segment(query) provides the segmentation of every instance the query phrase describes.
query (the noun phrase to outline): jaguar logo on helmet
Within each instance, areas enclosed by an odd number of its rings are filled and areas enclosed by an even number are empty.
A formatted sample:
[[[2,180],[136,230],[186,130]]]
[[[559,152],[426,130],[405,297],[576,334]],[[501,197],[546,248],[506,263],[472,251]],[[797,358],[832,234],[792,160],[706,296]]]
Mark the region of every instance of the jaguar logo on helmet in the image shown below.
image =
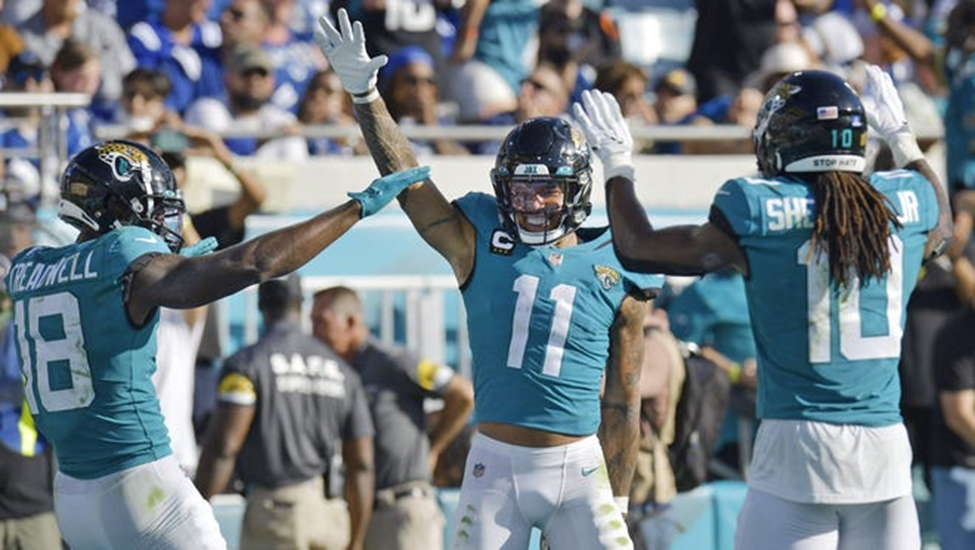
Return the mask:
[[[97,147],[99,159],[111,167],[114,175],[119,181],[126,182],[140,174],[143,182],[151,182],[152,170],[149,158],[140,150],[125,143],[119,142],[108,142]]]

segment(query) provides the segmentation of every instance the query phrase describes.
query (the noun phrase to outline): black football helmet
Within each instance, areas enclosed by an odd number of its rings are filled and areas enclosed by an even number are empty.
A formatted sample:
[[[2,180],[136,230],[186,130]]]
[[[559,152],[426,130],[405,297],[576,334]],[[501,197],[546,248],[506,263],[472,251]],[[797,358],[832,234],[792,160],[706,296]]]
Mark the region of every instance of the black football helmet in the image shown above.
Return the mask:
[[[865,165],[865,152],[867,137],[867,121],[864,108],[857,94],[841,77],[827,71],[799,71],[791,74],[775,84],[765,97],[758,114],[753,139],[759,170],[764,177],[774,177],[782,173],[798,173],[836,171],[863,172]]]
[[[573,232],[584,222],[591,212],[590,196],[592,184],[591,149],[581,132],[563,119],[551,117],[539,117],[521,123],[510,132],[502,143],[491,176],[502,224],[511,236],[528,245],[538,245],[550,243]],[[557,227],[540,231],[525,230],[518,223],[516,217],[520,212],[513,205],[511,188],[512,182],[535,183],[556,183],[560,188],[564,199]]]
[[[119,227],[132,225],[144,227],[161,236],[172,251],[177,253],[183,242],[181,231],[185,206],[171,171],[157,154],[142,144],[124,140],[111,140],[86,148],[71,159],[61,178],[61,197],[58,217],[80,230],[90,230],[101,235]]]

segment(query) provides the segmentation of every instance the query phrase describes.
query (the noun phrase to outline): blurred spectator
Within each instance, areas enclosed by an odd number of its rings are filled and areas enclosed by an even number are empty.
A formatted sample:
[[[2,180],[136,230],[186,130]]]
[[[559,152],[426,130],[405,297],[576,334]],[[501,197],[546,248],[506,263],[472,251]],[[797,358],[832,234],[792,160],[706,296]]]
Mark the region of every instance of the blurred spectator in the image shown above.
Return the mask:
[[[100,84],[101,61],[97,53],[86,44],[72,40],[68,40],[63,43],[50,68],[51,78],[55,92],[80,93],[93,97]],[[92,112],[87,107],[73,107],[66,110],[67,128],[64,129],[68,156],[72,156],[94,143]]]
[[[423,358],[403,348],[385,346],[370,335],[360,300],[354,290],[346,287],[331,287],[315,293],[311,318],[314,335],[347,361],[360,376],[369,398],[370,410],[375,427],[376,471],[375,509],[370,521],[365,543],[366,549],[383,550],[442,550],[445,520],[430,482],[439,456],[467,423],[473,404],[473,391],[471,382],[448,367]],[[431,434],[427,436],[424,403],[427,398],[443,399],[444,407]]]
[[[933,449],[932,483],[933,513],[940,548],[944,550],[966,550],[975,547],[975,343],[970,334],[975,321],[975,266],[972,262],[972,246],[968,245],[972,229],[972,217],[968,211],[961,211],[956,217],[955,243],[945,256],[957,281],[958,294],[967,296],[964,309],[944,325],[937,338],[934,365],[939,404],[935,409],[934,433],[931,438]]]
[[[908,303],[899,370],[901,385],[901,409],[912,447],[915,465],[921,467],[926,485],[931,488],[931,472],[934,456],[935,438],[940,436],[930,429],[939,405],[935,378],[937,347],[943,329],[954,317],[967,308],[975,290],[975,279],[967,280],[975,271],[975,242],[971,242],[965,228],[970,222],[970,214],[966,212],[956,217],[956,239],[945,255],[926,263]],[[960,206],[956,200],[956,211]]]
[[[28,18],[39,10],[42,4],[42,0],[15,0],[8,3],[0,9],[0,22],[15,28],[19,28]]]
[[[659,125],[683,125],[690,124],[697,115],[697,102],[696,97],[697,89],[695,79],[687,70],[678,68],[666,73],[654,86],[655,97],[652,107]],[[651,149],[654,154],[681,154],[681,144],[677,142],[656,142]]]
[[[14,25],[0,23],[0,74],[6,72],[9,62],[22,51],[24,47],[23,40],[17,31]],[[5,13],[5,0],[0,0],[0,14]]]
[[[518,124],[532,118],[547,116],[554,117],[559,117],[565,114],[569,104],[569,91],[557,70],[551,65],[547,63],[539,63],[522,83],[516,107],[513,111],[501,113],[484,122],[493,125],[505,125]],[[496,154],[501,144],[499,141],[472,144],[472,151],[478,154]]]
[[[746,77],[758,68],[762,53],[776,42],[778,25],[775,18],[778,0],[696,0],[697,17],[693,44],[687,67],[697,80],[698,88],[698,100],[703,103],[722,95],[733,97],[738,91]]]
[[[652,307],[644,320],[644,350],[643,367],[640,379],[641,402],[640,441],[639,453],[630,492],[630,509],[628,521],[635,548],[639,550],[667,549],[678,533],[676,520],[670,515],[670,504],[677,494],[676,480],[668,451],[674,441],[676,412],[686,374],[680,345],[670,331],[666,311]]]
[[[333,22],[339,9],[345,8],[351,20],[361,21],[365,35],[369,37],[366,46],[370,56],[384,54],[389,56],[406,47],[413,46],[421,48],[430,55],[437,73],[445,75],[444,55],[441,35],[437,32],[438,13],[451,8],[452,2],[448,0],[414,0],[407,2],[401,2],[345,0],[332,0],[329,7]]]
[[[537,34],[539,15],[538,3],[534,0],[468,0],[462,8],[456,43],[450,61],[454,66],[449,73],[448,98],[458,104],[460,120],[464,122],[484,121],[504,112],[515,110],[521,85],[529,71],[525,58],[532,59],[528,47]]]
[[[261,45],[269,54],[276,70],[275,89],[271,99],[272,103],[284,109],[295,112],[301,96],[311,78],[319,71],[327,68],[327,62],[312,39],[311,32],[301,36],[294,33],[291,25],[296,12],[297,0],[261,0],[269,15],[269,24]]]
[[[187,205],[192,225],[201,239],[212,237],[218,241],[218,248],[226,248],[241,242],[244,237],[246,218],[259,210],[266,199],[268,193],[259,178],[251,171],[240,167],[234,160],[232,152],[218,136],[203,129],[184,124],[175,131],[154,134],[152,142],[156,149],[161,150],[163,158],[173,171],[180,186],[192,175],[187,172],[187,157],[210,158],[219,163],[240,186],[240,191],[234,201],[204,210]]]
[[[318,72],[310,81],[299,104],[297,115],[298,121],[307,126],[314,125],[326,125],[356,127],[356,121],[352,113],[350,96],[345,92],[338,77],[331,69]],[[308,137],[309,154],[314,155],[341,154],[352,154],[358,139],[340,139],[320,137]]]
[[[814,18],[804,29],[803,36],[805,42],[816,57],[820,59],[827,69],[847,77],[850,66],[854,61],[862,57],[864,50],[864,43],[857,29],[847,16],[842,13],[834,11],[825,13]]]
[[[631,124],[637,126],[657,124],[657,115],[647,98],[649,79],[645,71],[638,65],[621,60],[617,60],[599,69],[594,85],[596,89],[613,94],[620,106],[623,114]],[[636,139],[633,150],[639,153],[648,153],[654,144],[645,140]]]
[[[50,137],[56,129],[50,125],[42,127],[45,121],[41,114],[41,107],[10,107],[3,110],[3,117],[11,120],[0,133],[0,148],[7,150],[23,150],[23,155],[12,155],[8,152],[4,161],[6,185],[16,184],[28,200],[37,201],[42,196],[56,196],[58,192],[58,183],[55,177],[58,154],[51,145],[53,141]],[[10,61],[4,80],[4,92],[48,93],[53,92],[53,85],[45,65],[31,52],[25,51]],[[44,142],[49,146],[32,156],[27,150],[40,146],[42,133],[48,136]],[[43,174],[51,174],[50,178],[42,180]],[[42,171],[42,164],[49,169]]]
[[[33,244],[31,233],[36,224],[36,217],[32,206],[5,194],[0,201],[0,538],[3,548],[43,550],[60,550],[62,546],[60,534],[53,510],[53,462],[51,448],[44,436],[38,433],[31,416],[26,410],[23,377],[16,351],[17,343],[12,321],[12,304],[7,295],[4,280],[10,266],[10,258]]]
[[[964,189],[975,190],[975,54],[975,0],[960,0],[948,17],[948,26],[945,33],[945,50],[943,64],[948,91],[946,111],[944,117],[944,134],[947,152],[946,163],[947,176],[946,183],[953,193]]]
[[[137,23],[154,19],[162,12],[166,0],[114,0],[114,15],[119,24],[122,28],[127,30]],[[111,9],[103,9],[104,12],[110,15]],[[106,0],[109,2],[113,2],[113,0]]]
[[[250,132],[255,135],[265,132],[286,134],[299,131],[299,124],[293,114],[274,105],[269,102],[274,86],[274,66],[268,54],[258,46],[240,46],[232,53],[225,66],[224,77],[227,93],[223,98],[201,98],[192,103],[185,114],[185,122],[217,133],[227,131]],[[301,160],[307,158],[308,150],[304,139],[298,136],[286,135],[280,137],[226,137],[225,141],[230,149],[238,155],[249,155],[280,160]]]
[[[812,57],[809,50],[800,44],[790,42],[774,44],[762,54],[758,69],[748,75],[743,83],[747,87],[755,88],[764,94],[783,78],[796,71],[822,68],[818,61]]]
[[[926,36],[916,21],[912,21],[901,5],[889,0],[860,0],[862,11],[858,11],[854,16],[865,44],[864,58],[869,62],[883,65],[892,64],[895,71],[892,75],[896,81],[909,80],[920,86],[925,93],[939,95],[944,93],[935,73],[935,60],[937,56],[937,49],[931,39]]]
[[[756,350],[745,293],[744,278],[732,269],[706,275],[690,284],[665,304],[673,334],[680,340],[697,344],[701,349],[701,355],[721,368],[732,382],[732,388],[728,414],[716,450],[723,462],[733,468],[738,478],[743,477],[749,462],[753,432],[756,426]]]
[[[362,547],[373,504],[374,477],[373,460],[373,427],[360,376],[325,345],[301,329],[302,288],[297,274],[259,284],[258,301],[265,330],[257,342],[238,351],[225,361],[219,391],[220,402],[208,432],[194,482],[207,500],[227,487],[235,470],[247,489],[247,502],[241,533],[241,550],[276,548],[321,548],[332,550]],[[337,489],[324,484],[334,454],[341,451],[346,469],[345,501],[328,496]]]
[[[221,42],[220,30],[217,24],[205,19],[205,11],[209,0],[170,0],[164,3],[163,11],[156,17],[136,23],[129,29],[128,42],[140,68],[163,70],[171,81],[171,91],[166,97],[166,105],[181,114],[196,98],[217,95],[222,89],[221,79],[218,71],[206,69],[219,66],[218,52]]]
[[[549,62],[559,69],[571,94],[571,101],[579,101],[581,92],[592,87],[596,77],[597,68],[620,58],[621,48],[618,30],[609,13],[601,13],[584,4],[583,0],[550,0],[541,7],[538,37],[537,62]]]
[[[903,101],[908,122],[915,131],[924,130],[940,132],[943,125],[941,115],[932,96],[941,94],[941,87],[933,73],[933,61],[935,57],[935,49],[932,42],[920,31],[912,27],[905,18],[904,11],[895,3],[887,3],[876,0],[863,0],[864,9],[854,13],[854,21],[864,41],[863,61],[878,65],[890,74]],[[852,78],[857,85],[863,79],[854,71]],[[865,95],[865,105],[869,110],[872,97]],[[930,142],[922,143],[925,148]]]
[[[624,116],[632,122],[640,124],[653,124],[657,122],[656,114],[651,107],[647,99],[647,90],[649,79],[645,71],[637,65],[621,60],[616,60],[600,68],[594,83],[594,88],[613,94],[620,106]]]
[[[271,25],[271,13],[262,0],[231,0],[219,15],[219,23],[222,35],[221,53],[223,61],[229,58],[233,51],[240,46],[260,46]]]
[[[409,46],[396,51],[390,56],[388,64],[380,71],[378,87],[386,101],[390,113],[395,121],[402,126],[416,125],[427,126],[435,126],[449,123],[439,115],[439,100],[434,60],[425,50],[416,46]],[[469,153],[468,149],[459,142],[444,138],[427,141],[411,140],[417,154],[465,155]]]
[[[160,70],[138,67],[123,77],[123,90],[118,118],[114,121],[127,127],[129,139],[147,142],[149,134],[165,124],[178,121],[178,114],[166,108],[166,99],[172,89],[171,82],[166,74]]]
[[[43,0],[42,8],[17,28],[24,41],[25,49],[35,54],[45,67],[49,67],[65,41],[71,39],[88,45],[101,60],[101,84],[91,106],[93,114],[102,120],[111,120],[121,93],[121,78],[136,66],[136,61],[118,24],[112,19],[99,11],[88,9],[83,0]]]
[[[766,92],[777,82],[794,71],[819,68],[819,64],[814,61],[808,48],[797,42],[787,42],[774,44],[762,54],[759,67],[747,76],[736,94],[719,96],[699,106],[693,121],[694,125],[733,124],[751,131],[755,127],[759,108]],[[753,150],[752,140],[716,140],[688,143],[684,143],[681,150],[685,154],[751,154]]]

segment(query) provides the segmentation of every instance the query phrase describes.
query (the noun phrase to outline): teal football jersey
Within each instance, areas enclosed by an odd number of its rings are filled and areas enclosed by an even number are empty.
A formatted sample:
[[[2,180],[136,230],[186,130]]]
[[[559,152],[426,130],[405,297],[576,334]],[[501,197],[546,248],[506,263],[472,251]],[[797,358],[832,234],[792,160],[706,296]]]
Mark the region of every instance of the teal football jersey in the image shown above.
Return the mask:
[[[917,280],[928,233],[937,223],[938,209],[935,194],[929,183],[915,171],[901,170],[871,174],[868,181],[888,198],[903,227],[892,232],[890,243],[892,271],[880,280],[872,280],[862,287],[857,281],[839,288],[829,284],[827,257],[810,253],[815,206],[811,188],[800,180],[786,176],[775,179],[743,178],[727,181],[715,196],[714,206],[725,215],[746,254],[750,275],[745,284],[758,358],[758,416],[762,418],[808,420],[839,424],[883,426],[900,422],[898,364],[907,302]]]
[[[127,226],[93,240],[57,248],[35,247],[16,256],[6,282],[13,301],[18,352],[25,378],[26,397],[38,428],[53,444],[61,471],[76,478],[93,479],[170,455],[169,440],[151,378],[155,368],[157,311],[142,328],[136,328],[127,320],[121,278],[132,261],[148,253],[169,253],[165,242],[147,229]]]
[[[496,422],[571,435],[593,435],[600,422],[599,394],[601,381],[609,354],[610,330],[620,305],[628,292],[652,292],[663,284],[662,276],[631,273],[622,268],[614,253],[609,228],[579,229],[582,244],[567,248],[522,245],[502,229],[494,196],[472,192],[456,202],[477,231],[474,269],[461,291],[466,309],[472,354],[475,397],[475,415],[477,422]]]

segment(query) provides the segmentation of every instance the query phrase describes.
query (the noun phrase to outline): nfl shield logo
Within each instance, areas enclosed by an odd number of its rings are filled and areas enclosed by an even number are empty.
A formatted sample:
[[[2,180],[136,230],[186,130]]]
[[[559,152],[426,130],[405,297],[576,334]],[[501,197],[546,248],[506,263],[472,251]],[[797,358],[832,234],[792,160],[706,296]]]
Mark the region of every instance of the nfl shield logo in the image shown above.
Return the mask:
[[[475,478],[479,478],[483,476],[485,472],[485,468],[484,464],[480,463],[476,463],[473,468],[473,472],[472,473]]]

